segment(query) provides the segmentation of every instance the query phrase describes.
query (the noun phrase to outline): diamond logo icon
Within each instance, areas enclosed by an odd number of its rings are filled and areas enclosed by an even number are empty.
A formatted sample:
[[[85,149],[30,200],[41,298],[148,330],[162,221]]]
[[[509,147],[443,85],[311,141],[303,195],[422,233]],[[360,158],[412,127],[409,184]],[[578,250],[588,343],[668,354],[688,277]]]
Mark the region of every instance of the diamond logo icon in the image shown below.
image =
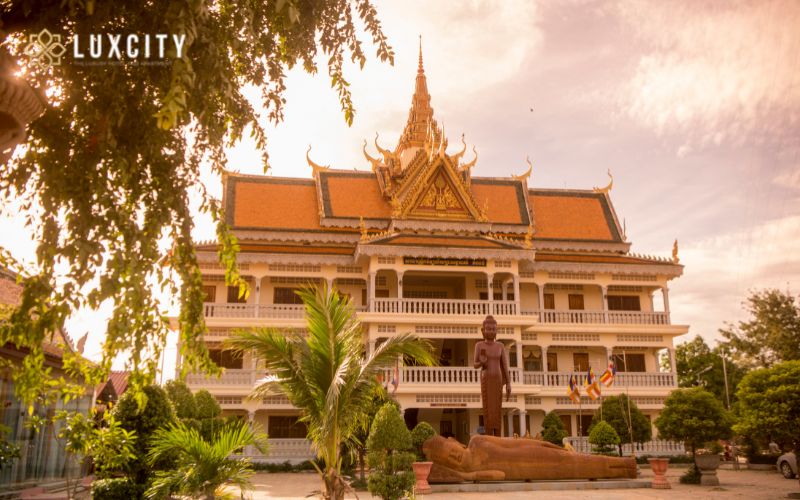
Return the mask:
[[[59,66],[61,63],[61,57],[66,53],[67,49],[61,42],[61,34],[51,34],[48,29],[43,29],[37,34],[33,34],[29,35],[29,41],[24,50],[25,55],[28,56],[31,63],[43,71],[45,71],[53,66]]]

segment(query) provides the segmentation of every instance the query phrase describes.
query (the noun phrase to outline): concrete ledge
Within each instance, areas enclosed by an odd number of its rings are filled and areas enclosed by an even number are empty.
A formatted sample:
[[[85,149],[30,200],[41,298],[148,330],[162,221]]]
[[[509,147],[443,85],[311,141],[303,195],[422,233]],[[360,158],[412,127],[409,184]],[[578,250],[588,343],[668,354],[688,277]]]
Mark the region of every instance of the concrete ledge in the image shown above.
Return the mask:
[[[539,481],[523,482],[490,482],[468,483],[436,484],[431,484],[432,493],[479,492],[543,491],[592,490],[618,489],[651,488],[651,480],[630,480],[598,480],[594,481],[580,480]]]

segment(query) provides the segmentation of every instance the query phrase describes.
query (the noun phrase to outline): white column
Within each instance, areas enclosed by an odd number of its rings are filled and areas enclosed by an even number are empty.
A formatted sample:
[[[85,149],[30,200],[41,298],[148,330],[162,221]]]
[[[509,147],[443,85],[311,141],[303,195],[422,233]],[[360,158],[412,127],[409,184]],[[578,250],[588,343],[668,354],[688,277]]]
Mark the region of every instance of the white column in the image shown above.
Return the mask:
[[[548,351],[548,346],[544,345],[541,346],[542,358],[542,363],[543,373],[547,373],[548,371],[548,365],[547,361]]]
[[[613,347],[609,346],[605,346],[606,354],[606,367],[610,361],[611,362],[613,354]]]
[[[501,297],[503,301],[507,301],[508,299],[507,293],[508,289],[508,280],[504,280],[503,282],[502,280],[502,293]]]
[[[604,318],[604,322],[607,323],[609,322],[608,305],[607,286],[601,284],[601,296],[603,306]]]
[[[670,361],[670,365],[671,373],[675,374],[676,372],[676,365],[675,348],[672,347],[668,349]]]
[[[373,311],[373,303],[375,296],[375,290],[376,272],[369,272],[369,278],[367,286],[368,292],[368,306],[367,311]]]
[[[516,273],[513,276],[513,287],[514,299],[516,306],[516,314],[521,314],[521,307],[520,284],[519,277]]]
[[[333,290],[335,278],[329,277],[330,278],[326,278],[328,290]]]
[[[512,437],[513,435],[514,430],[513,425],[513,415],[512,410],[509,410],[507,414],[507,437]]]
[[[255,295],[254,299],[255,311],[255,317],[259,317],[260,311],[259,312],[260,307],[261,283],[263,277],[257,277],[255,280]]]
[[[524,367],[523,366],[523,351],[522,353],[523,348],[522,344],[520,341],[516,341],[516,351],[517,369],[521,371],[523,371]]]
[[[544,294],[545,284],[543,283],[537,283],[538,293],[539,310],[540,312],[544,310]]]
[[[404,272],[402,271],[396,271],[397,277],[397,295],[398,299],[402,299],[403,297],[403,280]]]
[[[664,311],[668,316],[670,311],[669,302],[669,289],[666,285],[664,286],[663,286],[661,290],[662,290],[663,301]]]
[[[376,341],[372,339],[371,338],[368,342],[368,352],[370,356],[375,352],[376,345]]]
[[[521,410],[519,415],[520,421],[520,435],[521,437],[525,435],[527,430],[526,417],[527,414],[526,411],[527,410]]]
[[[493,314],[494,310],[493,301],[493,278],[494,274],[486,272],[487,280],[487,298],[489,306],[489,314]]]

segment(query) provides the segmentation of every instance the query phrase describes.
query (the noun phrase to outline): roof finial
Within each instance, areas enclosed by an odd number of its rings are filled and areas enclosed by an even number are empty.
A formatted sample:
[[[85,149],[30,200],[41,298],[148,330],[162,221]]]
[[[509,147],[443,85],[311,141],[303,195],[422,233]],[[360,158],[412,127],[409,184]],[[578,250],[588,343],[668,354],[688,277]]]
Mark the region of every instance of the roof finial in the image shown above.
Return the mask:
[[[420,33],[419,38],[419,58],[418,73],[424,73],[423,63],[422,46],[422,36]]]

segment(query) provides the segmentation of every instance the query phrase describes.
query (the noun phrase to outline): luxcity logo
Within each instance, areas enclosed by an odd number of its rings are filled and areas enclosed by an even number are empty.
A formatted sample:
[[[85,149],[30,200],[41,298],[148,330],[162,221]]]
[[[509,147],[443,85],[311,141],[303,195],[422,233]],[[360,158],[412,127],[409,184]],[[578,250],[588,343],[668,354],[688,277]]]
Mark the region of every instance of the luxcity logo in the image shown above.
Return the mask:
[[[178,58],[182,57],[186,39],[186,34],[114,34],[106,33],[104,34],[89,34],[87,38],[83,38],[78,34],[74,35],[71,42],[73,59],[76,64],[87,65],[98,65],[120,63],[124,60],[150,64],[165,63],[169,49],[174,48],[174,55]],[[33,64],[44,70],[61,65],[63,56],[68,50],[61,42],[61,35],[51,33],[45,28],[39,33],[29,36],[29,42],[25,47],[24,52]]]

